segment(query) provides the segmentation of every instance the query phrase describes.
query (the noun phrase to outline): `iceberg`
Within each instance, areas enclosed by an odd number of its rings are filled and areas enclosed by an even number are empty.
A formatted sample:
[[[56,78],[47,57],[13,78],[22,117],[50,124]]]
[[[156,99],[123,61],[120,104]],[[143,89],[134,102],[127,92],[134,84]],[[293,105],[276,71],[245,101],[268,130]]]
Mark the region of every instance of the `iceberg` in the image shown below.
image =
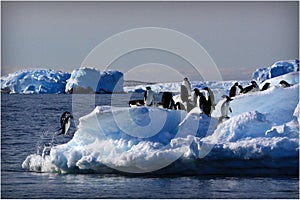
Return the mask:
[[[102,72],[102,73],[98,70],[94,68],[90,68],[85,67],[77,69],[76,69],[72,71],[70,79],[67,82],[65,90],[66,93],[72,93],[75,87],[77,93],[85,92],[88,93],[119,93],[123,92],[123,73],[120,72],[115,70],[110,70]]]
[[[52,70],[48,69],[49,70],[41,69],[33,69],[29,70],[20,71],[10,74],[1,77],[1,92],[13,94],[16,93],[28,94],[47,93],[64,93],[66,81],[70,78],[70,74],[65,72]]]
[[[54,93],[58,94],[63,93],[71,93],[75,87],[77,89],[75,93],[104,93],[123,92],[123,74],[118,71],[110,70],[102,72],[102,73],[96,69],[92,68],[81,68],[73,70],[72,74],[61,71],[38,69],[20,71],[10,74],[1,77],[1,93],[18,94],[41,94],[48,93],[46,94]]]
[[[232,113],[227,121],[219,122],[216,112],[209,117],[198,112],[197,107],[189,113],[178,110],[170,110],[154,107],[139,107],[135,108],[104,106],[98,106],[89,114],[80,118],[78,128],[73,137],[69,142],[52,147],[50,153],[46,155],[34,154],[28,156],[23,163],[22,167],[31,171],[62,173],[133,173],[206,175],[210,174],[231,175],[256,175],[260,176],[273,175],[298,175],[299,161],[299,82],[291,87],[285,88],[274,86],[264,91],[250,93],[237,96],[231,102]],[[293,79],[294,73],[283,75],[288,79]]]
[[[271,66],[267,68],[260,68],[255,71],[252,76],[252,78],[260,83],[268,79],[283,75],[292,72],[299,71],[299,60],[295,59],[297,60],[285,60],[276,62]]]

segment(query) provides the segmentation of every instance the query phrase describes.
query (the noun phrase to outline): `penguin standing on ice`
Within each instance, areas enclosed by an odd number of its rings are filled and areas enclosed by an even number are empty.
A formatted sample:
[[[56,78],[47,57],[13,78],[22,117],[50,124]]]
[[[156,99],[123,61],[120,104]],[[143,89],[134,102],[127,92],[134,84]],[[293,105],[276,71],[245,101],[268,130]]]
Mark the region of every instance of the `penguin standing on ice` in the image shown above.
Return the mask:
[[[230,101],[234,100],[229,97],[225,95],[224,95],[221,97],[225,100],[222,101],[224,101],[221,106],[221,115],[220,120],[227,119],[229,119],[229,115],[228,117],[229,112],[232,112],[232,110],[230,106]]]
[[[147,85],[146,90],[144,94],[144,102],[146,106],[153,106],[155,105],[154,92],[150,89],[152,88],[148,86]]]
[[[285,87],[290,87],[291,85],[287,82],[285,80],[281,80],[279,84],[281,86],[279,87],[287,88]]]
[[[244,93],[244,94],[249,92],[253,92],[260,91],[259,87],[255,81],[251,81],[251,85],[248,86],[243,89],[242,93]]]
[[[208,106],[209,105],[212,107],[210,108],[209,109],[209,114],[211,114],[211,113],[215,108],[215,100],[213,92],[210,88],[206,87],[202,88],[206,91],[206,98],[208,102]]]
[[[270,87],[270,83],[266,82],[262,88],[261,91],[265,91],[266,90]]]
[[[187,77],[185,77],[182,83],[182,87],[183,85],[187,90],[187,95],[190,96],[191,96],[191,84]]]
[[[67,135],[67,133],[70,127],[71,121],[72,118],[73,120],[73,117],[70,112],[67,111],[65,112],[61,115],[60,121],[61,127],[59,130],[62,130],[61,133],[60,133],[56,135],[60,135],[62,134]]]
[[[231,88],[229,93],[229,97],[233,97],[238,95],[243,91],[243,87],[240,85],[239,84],[237,81]]]
[[[203,112],[205,114],[209,116],[210,116],[211,112],[211,103],[210,96],[208,96],[208,100],[202,93],[200,93],[199,100],[199,104],[200,108]]]
[[[199,100],[198,100],[200,97],[200,93],[199,89],[195,88],[194,91],[193,99],[194,107],[199,107]]]
[[[172,92],[163,92],[161,104],[162,104],[163,108],[170,109],[176,109],[175,103],[173,99],[173,95]]]

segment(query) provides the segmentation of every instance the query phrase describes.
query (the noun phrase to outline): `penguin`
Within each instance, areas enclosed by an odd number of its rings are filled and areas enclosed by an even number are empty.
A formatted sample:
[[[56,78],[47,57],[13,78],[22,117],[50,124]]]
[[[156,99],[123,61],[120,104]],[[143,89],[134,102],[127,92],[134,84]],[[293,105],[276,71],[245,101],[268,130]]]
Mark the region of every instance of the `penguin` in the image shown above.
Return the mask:
[[[181,85],[185,87],[187,90],[188,97],[189,96],[191,96],[191,84],[188,79],[189,78],[185,77]]]
[[[233,97],[238,95],[243,91],[243,87],[240,85],[239,84],[237,81],[231,88],[229,93],[229,97]]]
[[[268,83],[265,83],[261,90],[262,91],[266,90],[270,87],[270,83],[266,82]]]
[[[211,112],[211,101],[209,95],[208,97],[208,101],[206,98],[202,93],[200,93],[199,100],[199,106],[203,113],[209,116],[210,116]]]
[[[281,80],[280,83],[279,83],[281,87],[285,88],[286,87],[290,87],[291,85],[284,80]]]
[[[184,85],[181,85],[181,90],[180,95],[182,102],[188,102],[189,97],[188,90]]]
[[[144,102],[146,106],[154,106],[155,102],[154,96],[154,92],[150,89],[152,88],[148,86],[147,85],[146,90],[144,94]]]
[[[207,91],[208,95],[210,98],[210,102],[212,106],[215,104],[214,101],[215,97],[214,99],[214,95],[211,89],[207,87],[202,88]],[[207,99],[208,101],[208,96]]]
[[[224,102],[222,103],[221,108],[221,115],[220,120],[222,121],[224,119],[229,119],[229,115],[228,117],[229,112],[232,112],[232,110],[230,106],[230,101],[234,100],[229,97],[225,95],[222,96]]]
[[[206,92],[207,96],[206,98],[211,107],[210,110],[210,115],[211,113],[215,108],[215,102],[214,102],[215,100],[214,95],[211,89],[207,87],[204,88],[204,89]]]
[[[61,116],[60,120],[61,128],[57,131],[62,130],[61,133],[57,134],[58,135],[62,135],[60,134],[67,135],[67,133],[70,127],[71,121],[72,118],[73,120],[73,117],[70,112],[66,111],[67,112],[64,112]]]
[[[144,106],[143,105],[145,104],[143,99],[139,100],[131,100],[128,102],[130,107]]]
[[[198,98],[200,97],[200,93],[199,89],[195,88],[194,91],[193,99],[194,107],[199,107],[199,102]]]
[[[163,108],[168,109],[176,109],[175,103],[172,97],[173,97],[173,94],[170,92],[163,92],[161,104],[162,104]]]
[[[185,106],[181,103],[179,102],[178,101],[175,105],[176,109],[179,110],[186,110]]]
[[[250,92],[255,92],[260,90],[259,87],[255,81],[251,81],[251,85],[248,86],[243,89],[242,93],[245,93],[243,94]]]
[[[189,102],[182,103],[180,102],[176,102],[175,106],[175,110],[186,110],[184,111],[189,112],[195,107]]]

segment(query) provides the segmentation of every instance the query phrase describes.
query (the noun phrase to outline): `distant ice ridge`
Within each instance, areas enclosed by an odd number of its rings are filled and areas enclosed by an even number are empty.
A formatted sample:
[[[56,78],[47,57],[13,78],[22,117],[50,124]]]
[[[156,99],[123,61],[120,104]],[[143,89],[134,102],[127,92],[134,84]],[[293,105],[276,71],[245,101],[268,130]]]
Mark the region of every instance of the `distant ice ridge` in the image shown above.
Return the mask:
[[[70,74],[65,72],[52,70],[48,69],[49,70],[41,69],[32,69],[28,70],[20,71],[1,77],[1,91],[7,93],[12,93],[10,94],[17,93],[27,94],[46,93],[64,93],[66,81],[70,76]]]
[[[297,60],[287,60],[275,62],[273,65],[267,68],[260,68],[255,71],[252,76],[252,78],[260,83],[268,79],[283,75],[292,72],[299,71],[299,60],[295,59]]]
[[[86,92],[93,93],[102,93],[123,92],[123,75],[120,71],[110,70],[101,72],[96,69],[92,68],[80,68],[74,70],[71,75],[68,73],[60,71],[39,69],[26,70],[20,71],[1,77],[1,92],[5,93],[32,94],[55,93],[63,93],[73,91],[73,87],[77,87],[76,93]]]
[[[90,68],[84,67],[85,68],[81,68],[73,70],[71,74],[71,78],[68,80],[66,85],[65,92],[67,93],[73,90],[77,87],[84,90],[91,90],[88,92],[104,93],[123,92],[123,73],[120,72],[115,70],[110,70],[101,72],[98,70],[94,68]]]
[[[299,161],[299,83],[287,88],[273,86],[265,91],[249,93],[235,97],[231,104],[232,112],[229,120],[219,123],[217,118],[212,118],[197,113],[197,110],[187,115],[184,111],[168,110],[152,107],[124,108],[118,108],[107,106],[96,107],[93,112],[81,118],[78,128],[72,140],[65,144],[56,146],[43,159],[41,155],[34,154],[29,155],[21,166],[31,171],[70,173],[86,173],[90,172],[103,173],[119,173],[123,172],[140,173],[153,170],[152,174],[200,174],[243,175],[298,175]],[[160,168],[165,164],[171,164],[166,167]],[[289,78],[286,74],[285,78]]]

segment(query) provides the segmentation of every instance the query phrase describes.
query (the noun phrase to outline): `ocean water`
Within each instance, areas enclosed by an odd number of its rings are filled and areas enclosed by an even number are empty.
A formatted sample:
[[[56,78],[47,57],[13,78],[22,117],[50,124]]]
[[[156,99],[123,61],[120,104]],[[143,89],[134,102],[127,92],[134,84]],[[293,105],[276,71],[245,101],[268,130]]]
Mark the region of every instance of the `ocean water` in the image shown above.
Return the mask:
[[[41,95],[11,95],[1,94],[1,198],[121,198],[269,198],[288,198],[299,199],[299,177],[248,177],[241,176],[237,177],[217,176],[181,176],[177,175],[167,176],[127,176],[123,174],[66,174],[44,173],[29,172],[22,168],[22,163],[28,155],[39,152],[41,145],[50,140],[53,134],[59,127],[59,117],[66,110],[71,111],[75,109],[81,115],[87,114],[94,109],[94,105],[87,104],[94,96],[86,95],[78,95],[74,96],[70,95],[45,94]],[[95,95],[95,99],[96,105],[105,105],[110,104],[112,95]],[[79,121],[76,118],[70,129],[71,134],[67,137],[57,137],[54,142],[57,144],[64,143],[71,139],[72,135],[76,130],[75,125]],[[119,106],[127,106],[126,101],[129,97],[125,94],[119,94],[114,97],[114,105]],[[134,94],[139,98],[143,94]]]

